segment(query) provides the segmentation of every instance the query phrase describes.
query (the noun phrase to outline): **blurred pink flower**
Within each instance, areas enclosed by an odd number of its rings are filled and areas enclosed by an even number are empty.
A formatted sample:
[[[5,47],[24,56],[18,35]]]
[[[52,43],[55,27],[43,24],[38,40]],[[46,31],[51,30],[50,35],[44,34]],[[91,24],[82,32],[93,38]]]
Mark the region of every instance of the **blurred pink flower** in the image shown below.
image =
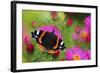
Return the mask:
[[[24,35],[24,38],[23,39],[26,46],[26,51],[31,54],[32,52],[33,54],[34,49],[34,45],[32,43],[29,35]]]
[[[79,30],[78,30],[72,33],[72,37],[74,40],[78,40],[82,42],[89,43],[91,42],[91,34],[89,30],[86,29],[88,28],[84,28]],[[77,33],[77,31],[78,31],[78,32]]]
[[[84,19],[85,28],[88,30],[90,30],[91,26],[91,16],[86,16],[85,21]]]
[[[72,38],[75,40],[79,40],[79,36],[81,29],[78,25],[76,26],[75,27],[75,31],[72,35]]]
[[[90,43],[91,40],[91,36],[88,30],[86,29],[82,29],[79,36],[80,37],[80,41],[81,41],[85,42]]]
[[[87,52],[88,59],[91,59],[91,50],[85,50],[86,54]]]
[[[84,50],[82,48],[76,47],[71,48],[67,49],[66,54],[66,60],[86,60],[90,58],[90,53],[88,53]]]
[[[45,25],[47,26],[42,26],[38,29],[41,30],[48,32],[55,32],[53,33],[61,39],[62,39],[62,36],[59,29],[55,26],[53,25]]]
[[[79,36],[76,32],[72,34],[72,38],[75,40],[78,40],[79,38]]]
[[[31,39],[30,40],[30,36],[28,35],[24,35],[23,41],[24,39],[25,44],[29,44]]]
[[[32,26],[36,25],[38,23],[36,21],[32,21]]]

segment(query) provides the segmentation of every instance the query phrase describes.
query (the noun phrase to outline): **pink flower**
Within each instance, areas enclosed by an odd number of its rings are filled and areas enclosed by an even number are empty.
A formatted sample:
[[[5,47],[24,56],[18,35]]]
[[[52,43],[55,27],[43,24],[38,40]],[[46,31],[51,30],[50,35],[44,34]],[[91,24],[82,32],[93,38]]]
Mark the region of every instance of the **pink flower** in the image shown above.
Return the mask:
[[[59,29],[55,26],[53,25],[45,25],[47,26],[42,26],[38,29],[41,30],[48,32],[55,32],[53,33],[61,39],[62,39],[62,36]]]
[[[91,42],[91,33],[85,28],[82,29],[77,32],[76,31],[72,34],[72,38],[75,40],[78,40],[82,42],[89,43]]]
[[[90,32],[86,29],[82,29],[84,30],[81,30],[79,37],[80,37],[80,41],[81,41],[85,42],[90,43],[91,39],[91,37]]]
[[[91,26],[91,16],[87,16],[84,21],[85,27],[86,29],[90,30]]]
[[[90,58],[91,60],[91,51],[89,50],[85,50],[87,54],[89,60]]]
[[[31,39],[30,40],[30,36],[28,35],[24,35],[23,41],[24,39],[25,44],[29,44]]]
[[[32,21],[32,26],[36,25],[38,23],[36,21]]]
[[[79,35],[77,33],[73,33],[72,36],[72,37],[74,40],[78,40],[79,39]]]
[[[34,45],[32,43],[29,35],[24,35],[23,41],[24,40],[26,46],[26,50],[29,54],[33,53],[34,49]]]
[[[79,40],[79,36],[81,29],[78,25],[76,26],[75,27],[75,31],[72,35],[72,38],[75,40]]]
[[[84,50],[78,47],[73,47],[75,48],[69,48],[66,52],[66,60],[86,60],[91,58],[89,58],[90,56],[91,55]]]

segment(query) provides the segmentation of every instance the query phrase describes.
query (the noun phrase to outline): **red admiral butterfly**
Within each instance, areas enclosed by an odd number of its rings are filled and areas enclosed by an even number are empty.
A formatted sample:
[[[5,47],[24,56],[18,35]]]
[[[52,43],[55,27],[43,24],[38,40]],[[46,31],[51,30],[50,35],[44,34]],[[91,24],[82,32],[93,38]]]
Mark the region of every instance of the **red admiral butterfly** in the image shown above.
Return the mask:
[[[65,47],[65,45],[62,39],[61,39],[56,35],[54,34],[54,30],[53,32],[49,32],[41,30],[36,30],[33,32],[31,32],[32,36],[32,38],[34,38],[38,44],[39,44],[45,48],[45,50],[49,51],[50,50],[56,51],[59,50],[63,50]]]

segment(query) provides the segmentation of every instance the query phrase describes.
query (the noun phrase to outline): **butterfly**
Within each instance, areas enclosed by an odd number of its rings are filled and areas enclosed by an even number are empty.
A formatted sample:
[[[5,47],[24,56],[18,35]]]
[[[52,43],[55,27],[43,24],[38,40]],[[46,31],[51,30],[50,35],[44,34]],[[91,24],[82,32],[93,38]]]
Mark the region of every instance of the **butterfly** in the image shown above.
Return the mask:
[[[65,45],[65,44],[62,39],[58,37],[58,36],[54,34],[54,30],[53,32],[49,32],[41,30],[36,30],[33,32],[31,32],[32,38],[35,39],[38,44],[45,48],[45,50],[49,51],[48,52],[52,50],[52,53],[58,50],[62,50],[66,48]]]

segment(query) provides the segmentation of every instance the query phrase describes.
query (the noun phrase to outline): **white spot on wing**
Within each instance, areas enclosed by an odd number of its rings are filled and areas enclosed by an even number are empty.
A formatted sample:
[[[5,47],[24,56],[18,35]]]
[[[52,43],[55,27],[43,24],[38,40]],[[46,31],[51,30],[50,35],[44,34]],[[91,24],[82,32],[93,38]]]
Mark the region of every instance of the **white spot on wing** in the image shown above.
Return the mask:
[[[61,49],[63,47],[60,46],[59,48]]]
[[[63,41],[59,44],[62,45],[63,45],[64,42]]]
[[[37,34],[38,36],[40,31],[38,29]]]

